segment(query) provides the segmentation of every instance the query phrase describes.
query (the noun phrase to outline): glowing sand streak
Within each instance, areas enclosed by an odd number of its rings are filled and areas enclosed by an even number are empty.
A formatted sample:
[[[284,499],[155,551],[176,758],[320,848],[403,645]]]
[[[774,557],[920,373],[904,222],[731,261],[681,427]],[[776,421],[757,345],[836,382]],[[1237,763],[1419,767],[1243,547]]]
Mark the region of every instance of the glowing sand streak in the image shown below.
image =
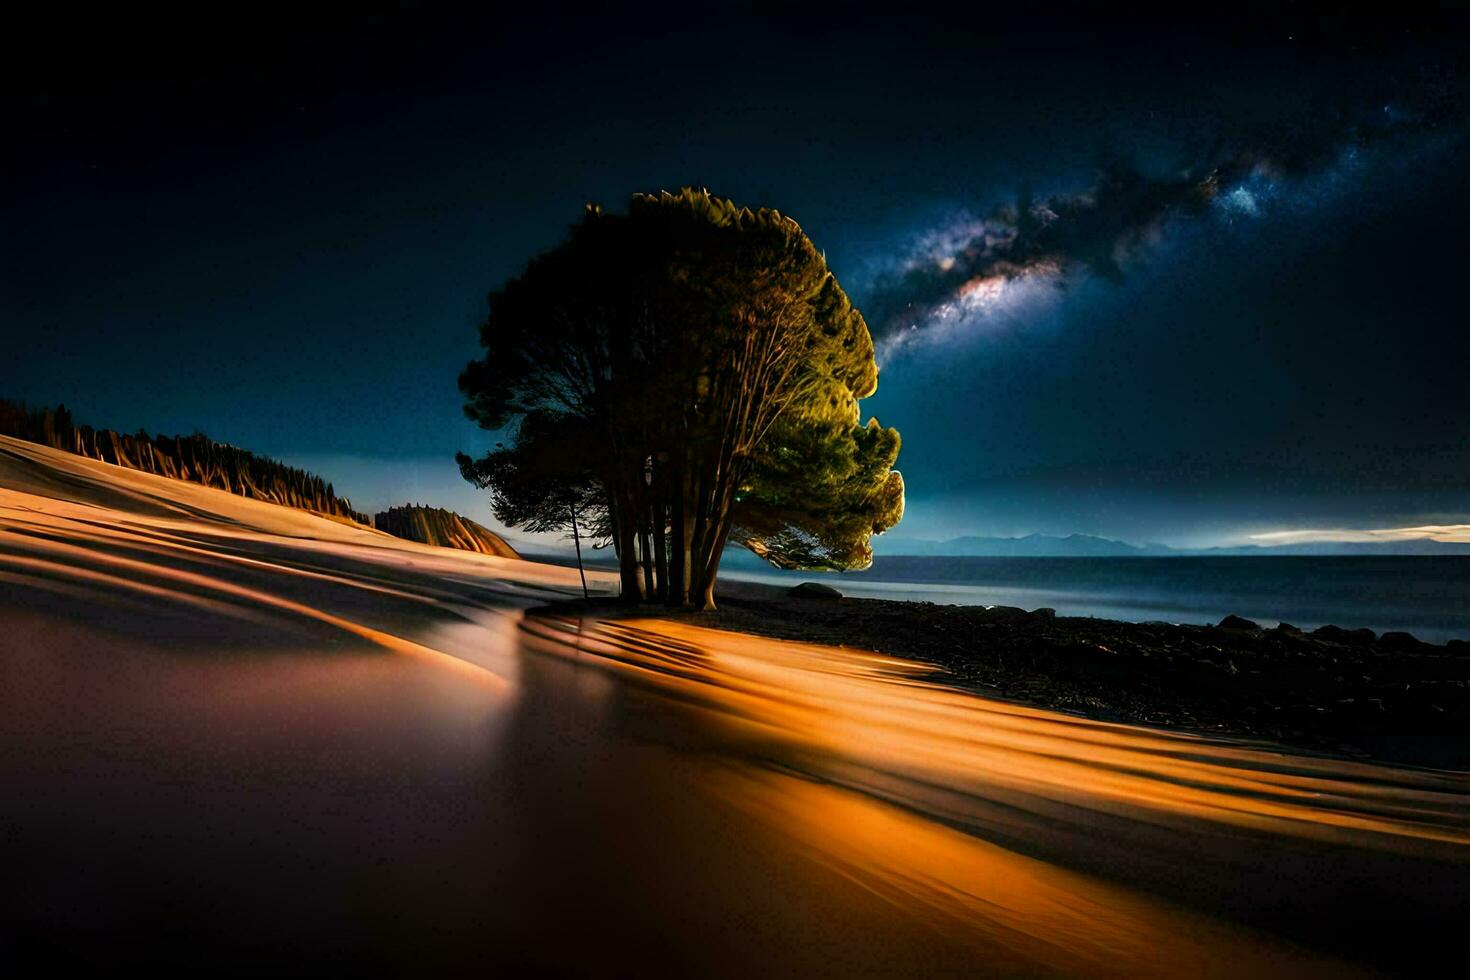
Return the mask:
[[[228,615],[250,615],[254,608],[264,607],[290,613],[329,625],[396,653],[416,658],[439,668],[447,668],[488,689],[503,693],[511,686],[506,679],[484,667],[403,638],[292,600],[215,578],[91,550],[77,545],[44,540],[0,530],[23,544],[74,561],[68,562],[12,553],[0,553],[0,564],[23,570],[28,569],[66,580],[84,581],[129,593],[143,594]],[[245,601],[244,607],[138,580],[149,577],[182,586],[191,586]],[[134,578],[86,567],[84,563],[97,563],[116,570],[134,573]]]
[[[1455,774],[1414,771],[1271,751],[1218,739],[1161,733],[996,702],[914,679],[925,667],[867,653],[758,638],[655,620],[601,624],[527,622],[527,629],[602,658],[607,666],[711,711],[757,738],[776,739],[785,762],[811,760],[828,769],[848,767],[919,787],[932,786],[963,794],[1001,795],[1045,806],[1083,807],[1158,824],[1186,819],[1389,850],[1448,849],[1446,857],[1470,861],[1470,779]]]
[[[1035,974],[1039,966],[1065,975],[1192,976],[1260,976],[1349,975],[1352,967],[1342,963],[1328,964],[1252,932],[1185,911],[1166,902],[1037,860],[851,793],[781,774],[757,770],[720,770],[709,781],[729,805],[748,812],[774,830],[799,842],[808,858],[912,914],[920,915],[938,933],[983,950],[993,975]],[[1014,966],[1004,961],[1006,953],[1021,958]]]
[[[433,604],[436,600],[420,591],[414,592],[375,583],[364,578],[325,572],[209,549],[188,543],[186,538],[144,528],[124,530],[118,530],[88,522],[65,520],[58,522],[11,520],[7,522],[12,528],[29,530],[53,538],[64,538],[83,545],[104,540],[124,545],[135,551],[163,556],[182,554],[197,556],[205,563],[223,567],[233,564],[255,568],[264,571],[351,587],[407,600]],[[432,590],[447,598],[458,598],[451,593]]]
[[[302,511],[84,457],[0,435],[0,510],[36,515],[43,521],[74,520],[91,526],[117,528],[126,533],[205,535],[210,539],[285,545],[296,551],[368,560],[369,564],[434,572],[453,580],[512,589],[575,586],[576,570],[419,544],[356,525],[345,524]],[[610,590],[615,587],[615,573],[588,571],[589,582]]]

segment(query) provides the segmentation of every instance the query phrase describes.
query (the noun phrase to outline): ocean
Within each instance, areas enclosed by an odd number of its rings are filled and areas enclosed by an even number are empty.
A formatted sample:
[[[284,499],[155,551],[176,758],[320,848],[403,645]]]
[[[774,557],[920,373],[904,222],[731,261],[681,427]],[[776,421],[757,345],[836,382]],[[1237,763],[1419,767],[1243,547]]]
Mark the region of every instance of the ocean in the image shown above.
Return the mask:
[[[956,604],[1055,608],[1060,615],[1193,624],[1213,623],[1232,613],[1268,626],[1284,621],[1308,630],[1330,623],[1349,628],[1368,627],[1378,632],[1404,630],[1429,643],[1470,638],[1470,557],[1254,557],[983,558],[878,556],[868,571],[839,573],[778,572],[748,556],[729,554],[720,573],[739,579],[785,584],[811,580],[830,584],[850,596]]]

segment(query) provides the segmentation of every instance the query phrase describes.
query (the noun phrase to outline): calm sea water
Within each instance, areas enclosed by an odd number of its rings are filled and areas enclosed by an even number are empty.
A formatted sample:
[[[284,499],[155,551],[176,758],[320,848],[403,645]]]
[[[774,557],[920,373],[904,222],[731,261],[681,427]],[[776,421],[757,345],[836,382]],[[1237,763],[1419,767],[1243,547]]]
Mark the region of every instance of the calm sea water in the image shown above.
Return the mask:
[[[1040,558],[878,557],[868,572],[835,574],[781,573],[731,556],[723,572],[737,578],[779,583],[813,580],[828,583],[853,596],[941,603],[1053,607],[1062,615],[1091,616],[1141,622],[1208,623],[1236,613],[1268,626],[1283,621],[1308,629],[1329,623],[1351,628],[1366,627],[1379,631],[1403,630],[1431,643],[1470,638],[1470,557],[1244,557]]]

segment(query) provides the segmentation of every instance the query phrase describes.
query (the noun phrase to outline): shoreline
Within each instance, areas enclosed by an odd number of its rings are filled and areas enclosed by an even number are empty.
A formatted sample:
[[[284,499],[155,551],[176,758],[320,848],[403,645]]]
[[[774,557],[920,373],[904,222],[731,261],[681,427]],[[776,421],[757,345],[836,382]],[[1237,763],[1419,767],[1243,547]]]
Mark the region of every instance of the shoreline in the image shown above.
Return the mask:
[[[1251,628],[1247,621],[1225,626],[1196,626],[1056,616],[1053,611],[834,596],[794,596],[782,586],[733,580],[720,583],[718,610],[709,613],[621,603],[611,597],[574,598],[532,608],[526,614],[572,614],[607,619],[650,617],[772,638],[857,648],[931,665],[938,681],[983,697],[1119,723],[1210,735],[1267,740],[1305,751],[1435,769],[1470,772],[1470,643],[1428,644],[1402,634],[1324,627],[1311,633],[1285,628]]]
[[[1310,632],[1328,624],[1350,629],[1369,628],[1378,633],[1405,632],[1431,646],[1470,639],[1470,556],[1335,556],[1021,557],[975,558],[879,556],[867,571],[830,574],[779,571],[742,552],[727,554],[719,588],[738,582],[788,588],[805,581],[828,584],[850,598],[977,606],[1050,607],[1062,616],[1127,622],[1209,626],[1234,613],[1270,628],[1284,621]],[[572,556],[530,552],[527,559],[576,567]],[[608,568],[595,560],[588,568]]]

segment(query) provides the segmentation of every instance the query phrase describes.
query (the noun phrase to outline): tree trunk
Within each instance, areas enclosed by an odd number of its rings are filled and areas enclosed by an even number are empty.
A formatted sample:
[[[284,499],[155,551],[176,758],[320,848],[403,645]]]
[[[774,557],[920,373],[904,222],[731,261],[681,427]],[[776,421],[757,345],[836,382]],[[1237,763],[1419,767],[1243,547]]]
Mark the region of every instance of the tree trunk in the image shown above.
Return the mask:
[[[706,532],[705,547],[698,557],[698,569],[702,599],[701,610],[706,611],[716,610],[713,593],[718,570],[731,527],[731,509],[736,483],[732,477],[726,482],[719,496],[714,502],[713,518]]]
[[[569,507],[579,573],[584,599],[589,598],[588,590],[580,545],[580,540],[575,503],[571,503]]]
[[[657,491],[653,508],[652,519],[657,598],[662,603],[667,604],[669,592],[669,573],[667,557],[665,528],[666,520],[666,510],[663,494]],[[660,491],[660,486],[656,483],[655,489]]]
[[[655,598],[656,592],[648,510],[645,506],[641,511],[641,527],[639,533],[639,541],[642,560],[642,565],[645,601],[651,601]]]
[[[715,548],[710,559],[702,570],[701,585],[702,602],[700,607],[702,611],[715,611],[714,589],[721,557],[729,532],[728,517],[721,521],[721,528],[715,537]]]
[[[671,492],[670,508],[671,512],[670,527],[671,532],[669,580],[666,601],[669,606],[687,606],[689,599],[689,574],[688,547],[692,526],[686,519],[688,487],[687,471],[684,465],[680,462],[674,464],[674,471],[669,482]]]
[[[635,517],[627,499],[620,499],[614,517],[614,522],[619,563],[620,585],[620,597],[625,603],[633,604],[642,600],[642,585],[639,575],[638,562],[635,545],[636,531]]]
[[[686,506],[680,522],[680,530],[682,538],[679,555],[681,567],[677,582],[679,605],[685,608],[691,607],[691,592],[693,572],[692,550],[693,522]]]
[[[707,531],[708,508],[705,496],[707,482],[701,472],[691,474],[691,490],[686,508],[686,520],[690,526],[685,546],[685,560],[686,564],[685,579],[688,583],[688,594],[691,602],[697,598],[703,584],[702,563],[704,541]]]

